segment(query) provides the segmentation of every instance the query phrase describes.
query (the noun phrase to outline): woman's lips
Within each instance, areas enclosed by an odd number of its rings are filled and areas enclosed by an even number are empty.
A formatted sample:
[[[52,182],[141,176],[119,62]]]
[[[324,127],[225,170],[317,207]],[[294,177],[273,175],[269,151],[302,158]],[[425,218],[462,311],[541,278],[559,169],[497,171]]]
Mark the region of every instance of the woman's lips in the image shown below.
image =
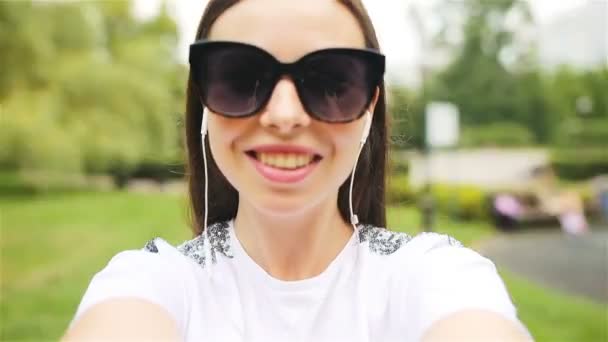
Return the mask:
[[[297,145],[272,144],[271,144],[265,144],[252,147],[247,151],[255,151],[255,153],[289,153],[304,154],[319,155],[321,154],[311,148],[305,146]]]
[[[244,153],[252,162],[257,171],[265,178],[273,182],[286,183],[296,183],[306,178],[317,166],[322,158],[314,158],[312,162],[304,166],[293,169],[287,169],[279,168],[267,165],[256,159],[255,154],[249,153]]]

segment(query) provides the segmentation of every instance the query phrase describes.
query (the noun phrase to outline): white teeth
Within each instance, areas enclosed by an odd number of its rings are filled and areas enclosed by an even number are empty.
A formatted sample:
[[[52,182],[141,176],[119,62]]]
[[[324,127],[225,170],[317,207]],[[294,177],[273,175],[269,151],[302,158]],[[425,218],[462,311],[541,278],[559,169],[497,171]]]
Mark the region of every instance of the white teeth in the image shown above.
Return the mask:
[[[271,166],[280,168],[293,169],[301,167],[306,165],[310,163],[313,159],[313,155],[307,154],[281,153],[265,153],[257,153],[257,159],[261,161],[264,164]]]

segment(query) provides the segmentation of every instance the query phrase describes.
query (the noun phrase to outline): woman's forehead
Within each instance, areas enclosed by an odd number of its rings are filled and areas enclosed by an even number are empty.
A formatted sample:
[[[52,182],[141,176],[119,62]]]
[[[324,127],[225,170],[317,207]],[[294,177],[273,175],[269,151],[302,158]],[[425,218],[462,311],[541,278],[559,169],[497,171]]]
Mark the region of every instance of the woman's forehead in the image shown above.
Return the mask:
[[[213,25],[208,38],[212,40],[223,40],[244,42],[258,46],[266,50],[283,62],[293,62],[309,52],[325,48],[340,47],[365,48],[365,40],[359,24],[350,10],[336,0],[243,0],[238,3],[220,15]]]

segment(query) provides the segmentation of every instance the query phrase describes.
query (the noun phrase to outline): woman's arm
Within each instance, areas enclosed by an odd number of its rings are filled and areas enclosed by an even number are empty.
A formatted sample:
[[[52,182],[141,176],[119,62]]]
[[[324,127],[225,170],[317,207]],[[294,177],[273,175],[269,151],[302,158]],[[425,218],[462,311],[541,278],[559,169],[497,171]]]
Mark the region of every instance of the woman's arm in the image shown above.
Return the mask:
[[[410,264],[406,264],[407,287],[401,306],[408,309],[402,315],[410,335],[410,340],[421,341],[530,341],[532,338],[524,325],[517,316],[517,310],[512,301],[506,287],[493,262],[473,250],[462,246],[453,239],[443,235],[428,233],[413,239],[409,242],[411,248],[417,248],[416,254],[409,255]]]
[[[527,341],[533,340],[519,327],[513,322],[493,312],[482,310],[465,310],[450,315],[434,323],[425,333],[423,338],[423,342],[460,341]]]
[[[176,324],[169,314],[162,307],[145,300],[134,298],[117,298],[106,300],[93,306],[84,313],[71,327],[63,337],[61,341],[87,341],[94,340],[117,341],[181,341]]]

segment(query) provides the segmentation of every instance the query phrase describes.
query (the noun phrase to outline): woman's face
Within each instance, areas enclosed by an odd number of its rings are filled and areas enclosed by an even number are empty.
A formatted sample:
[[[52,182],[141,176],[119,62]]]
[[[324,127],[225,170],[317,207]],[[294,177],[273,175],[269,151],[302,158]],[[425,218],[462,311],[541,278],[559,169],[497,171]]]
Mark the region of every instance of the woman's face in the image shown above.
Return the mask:
[[[209,140],[213,156],[220,170],[239,193],[239,200],[271,215],[288,215],[316,205],[331,205],[336,205],[337,192],[352,170],[358,152],[365,116],[350,123],[330,124],[313,119],[306,112],[299,99],[293,82],[287,76],[278,82],[266,106],[257,115],[237,119],[211,114],[209,118]],[[336,1],[320,0],[295,1],[275,0],[245,0],[238,3],[222,14],[213,25],[208,38],[212,40],[236,41],[255,45],[269,52],[281,62],[293,62],[308,53],[319,49],[337,47],[365,48],[363,34],[355,18],[348,9]],[[314,155],[318,155],[310,165],[298,167],[307,163]],[[369,108],[372,114],[376,99]],[[298,150],[289,150],[295,146],[304,149]]]

